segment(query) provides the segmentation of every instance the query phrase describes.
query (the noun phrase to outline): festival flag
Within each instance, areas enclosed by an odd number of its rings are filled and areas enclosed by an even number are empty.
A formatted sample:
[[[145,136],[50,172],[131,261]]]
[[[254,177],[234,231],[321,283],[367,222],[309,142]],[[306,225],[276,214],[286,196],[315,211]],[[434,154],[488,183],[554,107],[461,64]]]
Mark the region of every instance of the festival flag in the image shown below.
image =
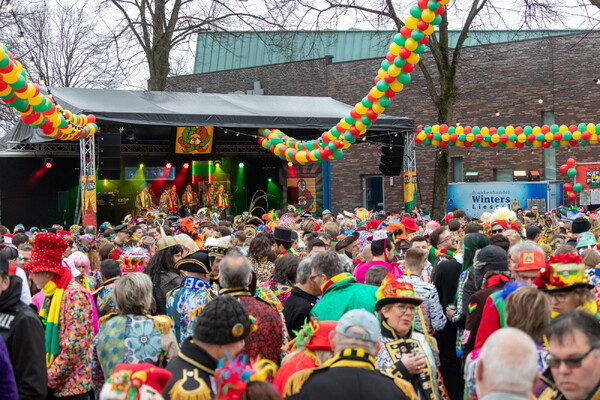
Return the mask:
[[[416,171],[410,171],[408,172],[404,172],[404,196],[405,208],[407,212],[411,212],[417,204],[417,178]]]

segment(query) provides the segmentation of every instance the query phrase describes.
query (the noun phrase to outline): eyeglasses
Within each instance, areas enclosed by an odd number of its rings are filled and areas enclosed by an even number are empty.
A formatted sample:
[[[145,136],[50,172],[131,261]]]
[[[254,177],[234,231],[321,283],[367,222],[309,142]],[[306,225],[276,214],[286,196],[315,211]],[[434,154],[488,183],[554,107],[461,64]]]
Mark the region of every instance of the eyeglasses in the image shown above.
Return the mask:
[[[491,233],[494,234],[502,233],[505,230],[501,229],[494,229],[496,230],[491,230]]]
[[[395,303],[395,305],[394,306],[400,311],[404,313],[408,312],[409,311],[415,313],[416,313],[416,306],[403,303]]]
[[[560,367],[561,363],[565,364],[567,368],[572,369],[580,368],[583,361],[588,355],[594,351],[598,347],[593,347],[580,357],[576,357],[565,359],[560,359],[547,354],[546,359],[548,367],[556,369]]]
[[[440,241],[439,241],[438,245],[439,244],[443,243],[449,240],[454,240],[457,238],[452,234],[448,236],[444,239]]]
[[[569,293],[549,293],[551,300],[555,300],[559,303],[562,303],[566,301],[568,294]]]
[[[309,279],[314,281],[315,279],[321,276],[322,276],[322,274],[320,275],[315,275],[309,276]]]

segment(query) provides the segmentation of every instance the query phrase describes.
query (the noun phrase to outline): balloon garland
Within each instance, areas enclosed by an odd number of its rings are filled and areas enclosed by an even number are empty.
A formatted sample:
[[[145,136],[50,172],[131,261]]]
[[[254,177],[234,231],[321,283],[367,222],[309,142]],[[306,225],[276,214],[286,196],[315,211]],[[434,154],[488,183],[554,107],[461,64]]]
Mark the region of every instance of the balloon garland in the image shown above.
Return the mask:
[[[38,85],[30,81],[29,77],[19,61],[15,60],[4,44],[0,44],[0,99],[21,114],[21,120],[26,124],[39,129],[50,138],[71,141],[89,137],[95,133],[98,129],[94,115],[76,115],[56,104],[52,98],[41,93]]]
[[[411,73],[420,59],[420,54],[424,52],[425,46],[434,30],[434,25],[440,25],[445,6],[450,0],[418,0],[418,4],[410,9],[410,16],[405,19],[405,25],[395,37],[375,79],[375,84],[364,98],[330,130],[322,134],[320,138],[308,141],[297,140],[276,129],[260,129],[258,141],[263,147],[282,159],[294,163],[304,165],[342,158],[344,150],[364,134],[392,102],[395,95],[403,89],[404,85],[411,81]]]
[[[548,148],[553,147],[598,144],[598,136],[596,132],[600,133],[600,125],[580,123],[579,125],[552,125],[516,127],[510,126],[503,127],[449,126],[445,124],[422,127],[418,127],[414,142],[432,146],[447,147],[511,147],[521,148],[528,146]]]
[[[571,184],[566,182],[563,186],[563,189],[567,192],[568,198],[573,203],[577,198],[577,194],[583,190],[583,185],[580,183]],[[566,174],[571,178],[575,179],[577,174],[576,167],[576,162],[573,158],[569,158],[566,163],[560,166],[559,171]]]

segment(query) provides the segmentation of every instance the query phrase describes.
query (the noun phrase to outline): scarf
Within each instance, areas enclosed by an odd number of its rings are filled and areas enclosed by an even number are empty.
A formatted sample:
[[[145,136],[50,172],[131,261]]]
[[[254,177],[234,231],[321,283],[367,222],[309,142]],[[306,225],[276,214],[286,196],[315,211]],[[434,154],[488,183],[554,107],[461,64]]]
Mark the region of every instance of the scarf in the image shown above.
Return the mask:
[[[173,192],[169,193],[168,192],[169,202],[169,209],[172,210],[175,208],[175,203],[174,196]]]
[[[63,276],[57,276],[47,283],[43,289],[45,296],[44,302],[39,314],[43,321],[46,328],[45,333],[45,340],[46,362],[47,368],[49,368],[60,351],[59,338],[59,320],[61,308],[61,304],[64,294],[66,288],[72,279],[72,275],[69,269],[64,269]]]
[[[582,310],[587,312],[594,316],[598,319],[598,305],[595,300],[588,302],[576,308],[579,310]],[[552,319],[556,318],[560,313],[556,312],[557,311],[552,311]]]
[[[208,206],[212,205],[212,194],[214,193],[208,192],[206,194],[206,205]]]
[[[151,207],[152,203],[152,202],[150,194],[142,192],[141,194],[140,192],[140,196],[142,208],[148,208],[148,203]]]
[[[188,205],[195,201],[195,196],[196,196],[194,192],[187,192],[187,191],[185,192],[186,196],[186,200],[185,201]]]
[[[228,203],[228,199],[225,193],[218,192],[217,195],[217,208],[227,208],[229,207]]]

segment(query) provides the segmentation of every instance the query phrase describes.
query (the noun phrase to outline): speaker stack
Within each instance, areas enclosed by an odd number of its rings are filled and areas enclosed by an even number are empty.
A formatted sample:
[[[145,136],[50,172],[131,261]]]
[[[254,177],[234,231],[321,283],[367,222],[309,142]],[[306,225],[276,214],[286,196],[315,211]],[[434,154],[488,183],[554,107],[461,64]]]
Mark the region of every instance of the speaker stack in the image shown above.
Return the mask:
[[[396,176],[401,175],[403,170],[404,148],[404,136],[402,135],[394,136],[396,135],[390,135],[383,141],[382,151],[380,160],[379,169],[385,176]]]
[[[99,166],[98,175],[99,179],[120,180],[121,172],[121,133],[113,133],[101,132],[99,135]]]

